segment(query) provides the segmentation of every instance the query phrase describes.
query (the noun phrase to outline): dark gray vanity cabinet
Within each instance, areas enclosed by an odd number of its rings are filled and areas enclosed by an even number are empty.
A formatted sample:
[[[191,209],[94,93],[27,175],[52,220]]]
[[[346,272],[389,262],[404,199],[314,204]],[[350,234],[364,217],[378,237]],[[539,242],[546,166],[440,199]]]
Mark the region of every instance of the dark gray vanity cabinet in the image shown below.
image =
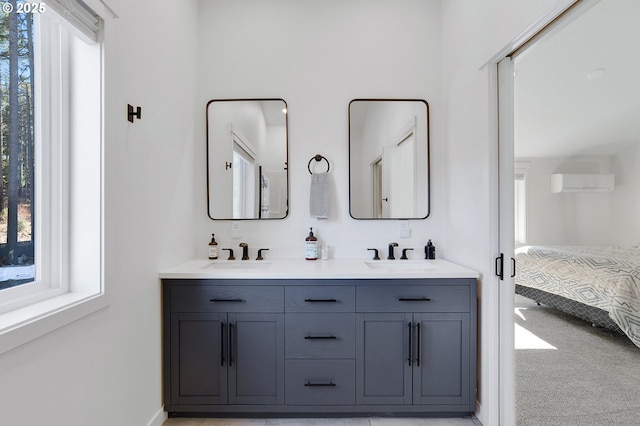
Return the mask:
[[[355,287],[351,285],[303,286],[291,285],[285,287],[285,404],[293,406],[355,406],[355,358],[356,354],[355,323]]]
[[[385,314],[358,314],[358,403],[368,405],[391,404],[441,404],[454,405],[469,404],[469,361],[466,355],[469,351],[468,314],[412,313],[389,313]]]
[[[250,405],[278,405],[284,402],[284,333],[283,290],[281,286],[266,287],[211,285],[206,281],[194,286],[194,279],[165,285],[163,293],[165,313],[164,354],[165,402],[176,411],[201,411],[203,406],[227,404]],[[170,325],[167,331],[167,321]]]
[[[171,413],[209,412],[227,415],[262,414],[366,414],[473,413],[476,405],[476,280],[471,278],[424,279],[163,279],[164,408]]]
[[[468,356],[471,338],[468,313],[414,313],[412,322],[415,333],[415,345],[414,358],[412,362],[413,370],[413,403],[458,406],[469,404],[475,406],[475,399],[470,401],[470,361]]]
[[[357,287],[358,383],[357,403],[366,405],[403,404],[466,407],[473,412],[475,404],[475,330],[472,334],[471,312],[474,316],[473,327],[475,327],[475,289],[465,280],[458,280],[459,284],[433,285]]]
[[[202,404],[224,404],[227,400],[227,382],[228,378],[223,345],[226,335],[224,327],[227,323],[226,314],[178,312],[171,315],[170,324],[170,332],[169,353],[165,352],[164,356],[177,362],[172,362],[164,379],[175,385],[165,390],[171,393],[169,399],[175,404],[183,405]]]

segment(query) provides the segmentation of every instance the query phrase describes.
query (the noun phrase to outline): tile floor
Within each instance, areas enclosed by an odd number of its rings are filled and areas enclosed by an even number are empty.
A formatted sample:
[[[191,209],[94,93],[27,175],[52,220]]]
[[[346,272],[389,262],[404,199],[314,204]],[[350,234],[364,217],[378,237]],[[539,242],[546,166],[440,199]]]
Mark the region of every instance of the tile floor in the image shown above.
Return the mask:
[[[466,418],[462,419],[458,418],[451,419],[429,418],[380,418],[372,417],[370,418],[339,418],[335,419],[321,418],[310,419],[306,418],[296,419],[215,419],[193,418],[172,418],[165,421],[162,426],[473,426],[481,426],[481,424],[477,419],[471,418]]]

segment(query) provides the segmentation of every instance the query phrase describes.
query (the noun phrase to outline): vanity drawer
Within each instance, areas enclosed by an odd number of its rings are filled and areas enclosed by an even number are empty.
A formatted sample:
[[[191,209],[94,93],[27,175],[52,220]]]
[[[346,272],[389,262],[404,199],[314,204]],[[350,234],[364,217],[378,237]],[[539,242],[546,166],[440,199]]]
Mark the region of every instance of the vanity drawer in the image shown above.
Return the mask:
[[[285,405],[355,405],[355,360],[285,360]]]
[[[182,285],[171,287],[171,312],[283,312],[284,306],[283,286],[222,286],[200,285],[195,286]]]
[[[296,358],[319,359],[326,358],[355,358],[355,314],[339,313],[333,314],[299,313],[286,313],[285,318],[285,358]]]
[[[466,312],[470,311],[469,287],[458,285],[436,285],[432,286],[393,286],[357,287],[357,312]]]
[[[355,286],[285,286],[285,308],[286,312],[354,312],[355,306]]]

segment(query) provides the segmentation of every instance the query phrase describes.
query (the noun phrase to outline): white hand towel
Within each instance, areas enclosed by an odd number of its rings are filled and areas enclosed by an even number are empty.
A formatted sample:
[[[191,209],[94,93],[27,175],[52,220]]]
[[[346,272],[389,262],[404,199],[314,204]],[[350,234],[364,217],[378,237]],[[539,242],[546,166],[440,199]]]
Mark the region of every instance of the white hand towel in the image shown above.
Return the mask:
[[[310,197],[310,215],[314,218],[328,218],[330,203],[330,187],[329,174],[325,172],[326,173],[315,173],[311,174]]]

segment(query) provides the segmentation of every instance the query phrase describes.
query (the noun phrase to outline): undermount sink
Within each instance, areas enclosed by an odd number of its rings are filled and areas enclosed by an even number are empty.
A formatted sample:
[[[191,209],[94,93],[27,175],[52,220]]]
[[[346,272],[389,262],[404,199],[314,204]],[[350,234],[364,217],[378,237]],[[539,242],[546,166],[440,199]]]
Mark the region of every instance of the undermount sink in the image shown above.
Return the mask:
[[[260,270],[267,269],[271,266],[271,262],[257,261],[248,261],[236,260],[238,261],[217,262],[213,262],[204,267],[206,268],[238,271],[249,270]]]
[[[426,262],[422,261],[394,260],[392,261],[369,261],[364,263],[371,269],[376,270],[382,270],[402,272],[412,272],[433,269],[434,267],[430,264]]]

